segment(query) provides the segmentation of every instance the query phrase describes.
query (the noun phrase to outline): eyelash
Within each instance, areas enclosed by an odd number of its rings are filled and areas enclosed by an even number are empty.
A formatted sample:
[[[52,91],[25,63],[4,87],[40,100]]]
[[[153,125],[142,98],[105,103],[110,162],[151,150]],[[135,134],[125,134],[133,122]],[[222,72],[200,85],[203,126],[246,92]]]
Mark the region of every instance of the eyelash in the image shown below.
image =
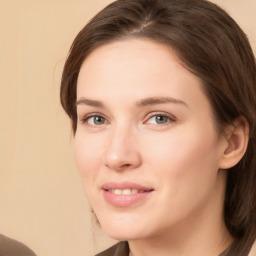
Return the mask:
[[[178,119],[174,116],[165,112],[157,112],[153,113],[150,113],[150,114],[146,116],[146,122],[148,122],[151,118],[159,116],[169,119],[168,120],[166,123],[162,124],[149,124],[151,125],[158,126],[162,126],[167,125],[173,122],[176,122],[177,120]]]
[[[88,123],[89,118],[94,117],[100,117],[104,119],[106,122],[107,120],[102,114],[98,113],[92,113],[88,115],[87,115],[81,119],[81,123],[83,124],[87,124],[86,125],[94,127],[100,126],[102,125],[92,125]]]
[[[100,113],[92,113],[88,115],[87,115],[81,119],[81,123],[91,127],[96,128],[102,127],[102,125],[106,125],[108,122],[106,118]],[[178,119],[174,116],[170,114],[163,112],[155,112],[150,114],[149,113],[146,117],[146,121],[142,123],[144,124],[148,122],[148,120],[149,120],[154,117],[160,116],[168,119],[169,120],[165,123],[161,124],[150,124],[148,125],[157,126],[162,126],[167,125],[173,122],[176,122],[177,120]],[[91,118],[92,117],[99,117],[104,119],[106,123],[102,124],[98,125],[94,124],[94,125],[88,123],[89,118]]]

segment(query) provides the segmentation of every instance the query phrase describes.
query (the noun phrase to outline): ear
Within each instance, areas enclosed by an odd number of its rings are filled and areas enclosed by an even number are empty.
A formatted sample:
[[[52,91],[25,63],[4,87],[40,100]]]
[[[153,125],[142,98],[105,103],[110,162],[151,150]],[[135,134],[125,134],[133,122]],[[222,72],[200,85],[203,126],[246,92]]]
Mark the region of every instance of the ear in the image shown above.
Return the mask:
[[[238,118],[230,125],[229,125],[225,131],[224,139],[226,140],[225,146],[224,146],[219,166],[220,169],[228,169],[234,166],[241,160],[245,153],[247,148],[249,137],[249,126],[247,120],[243,117],[242,116]]]

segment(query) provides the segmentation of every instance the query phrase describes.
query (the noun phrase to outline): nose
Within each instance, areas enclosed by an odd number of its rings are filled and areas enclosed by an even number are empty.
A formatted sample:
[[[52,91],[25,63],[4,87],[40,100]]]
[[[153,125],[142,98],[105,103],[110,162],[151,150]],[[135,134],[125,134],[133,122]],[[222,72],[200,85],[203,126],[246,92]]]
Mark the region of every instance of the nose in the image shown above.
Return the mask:
[[[121,171],[134,169],[138,168],[141,164],[141,156],[138,149],[138,142],[135,135],[131,131],[126,128],[122,128],[118,129],[116,128],[109,136],[108,144],[105,153],[105,166],[113,170],[117,171]]]

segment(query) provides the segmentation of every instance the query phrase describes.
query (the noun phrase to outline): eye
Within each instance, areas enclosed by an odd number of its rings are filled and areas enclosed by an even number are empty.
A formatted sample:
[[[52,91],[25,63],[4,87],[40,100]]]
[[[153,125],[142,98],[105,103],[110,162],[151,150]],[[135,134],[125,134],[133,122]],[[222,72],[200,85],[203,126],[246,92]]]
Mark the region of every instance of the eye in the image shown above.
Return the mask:
[[[176,121],[175,120],[175,118],[169,115],[165,114],[158,114],[151,116],[147,121],[146,123],[160,125],[168,124],[168,123]]]
[[[104,117],[97,115],[91,115],[93,116],[86,117],[82,120],[84,124],[85,123],[86,123],[93,126],[97,126],[101,125],[106,124],[107,121],[106,120]]]

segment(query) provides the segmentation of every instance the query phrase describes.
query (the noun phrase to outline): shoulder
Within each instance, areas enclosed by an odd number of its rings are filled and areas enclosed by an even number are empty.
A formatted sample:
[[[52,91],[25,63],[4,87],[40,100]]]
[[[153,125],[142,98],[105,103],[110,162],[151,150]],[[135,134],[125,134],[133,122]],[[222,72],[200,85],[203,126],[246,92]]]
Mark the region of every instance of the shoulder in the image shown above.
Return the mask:
[[[1,234],[0,235],[0,255],[9,256],[36,256],[34,252],[25,245],[13,239],[7,237]]]
[[[94,256],[129,256],[129,248],[128,243],[123,241],[124,242],[120,242],[117,244],[98,254]]]

